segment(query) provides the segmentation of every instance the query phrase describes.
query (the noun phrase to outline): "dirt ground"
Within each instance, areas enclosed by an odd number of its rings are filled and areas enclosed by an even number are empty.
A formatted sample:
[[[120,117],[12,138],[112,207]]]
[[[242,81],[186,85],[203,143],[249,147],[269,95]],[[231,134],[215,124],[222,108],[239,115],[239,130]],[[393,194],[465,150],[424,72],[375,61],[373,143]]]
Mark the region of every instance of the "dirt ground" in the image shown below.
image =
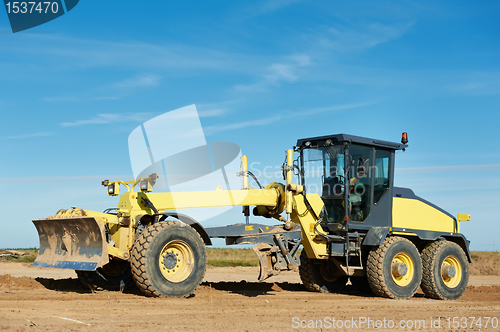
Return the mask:
[[[392,300],[362,295],[349,285],[341,294],[325,294],[308,292],[300,283],[298,274],[291,272],[283,273],[262,283],[257,283],[258,267],[244,267],[208,268],[205,280],[192,297],[185,299],[149,298],[140,294],[136,288],[123,292],[92,292],[81,287],[73,271],[35,268],[28,263],[0,263],[0,330],[13,331],[244,331],[291,331],[295,330],[316,331],[373,331],[388,331],[396,329],[402,331],[500,331],[500,275],[472,275],[466,292],[462,298],[456,301],[438,301],[425,298],[420,290],[412,300]]]

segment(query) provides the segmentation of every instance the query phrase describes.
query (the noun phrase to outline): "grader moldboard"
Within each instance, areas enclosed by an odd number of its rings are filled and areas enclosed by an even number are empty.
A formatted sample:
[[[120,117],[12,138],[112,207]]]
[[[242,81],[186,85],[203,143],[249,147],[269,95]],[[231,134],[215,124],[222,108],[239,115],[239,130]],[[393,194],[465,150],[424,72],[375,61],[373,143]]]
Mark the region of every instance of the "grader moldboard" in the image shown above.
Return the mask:
[[[427,297],[438,299],[457,299],[465,292],[469,276],[469,242],[459,231],[460,221],[470,220],[470,216],[459,214],[457,218],[413,193],[410,189],[394,187],[395,152],[407,148],[407,136],[404,132],[401,144],[343,134],[303,139],[299,139],[294,149],[286,150],[286,161],[282,167],[285,184],[274,182],[262,188],[247,166],[247,157],[243,155],[241,171],[243,186],[241,190],[223,190],[219,187],[213,191],[152,193],[157,174],[131,181],[104,181],[109,196],[119,195],[120,185],[125,187],[117,208],[99,212],[75,208],[58,211],[55,216],[33,221],[40,236],[40,250],[34,266],[74,269],[83,283],[95,289],[119,290],[135,283],[145,295],[157,297],[187,297],[195,291],[204,277],[207,260],[205,245],[211,245],[211,238],[225,238],[227,244],[253,244],[260,261],[259,282],[284,270],[298,270],[304,286],[310,291],[337,292],[349,281],[362,292],[372,292],[379,296],[401,299],[412,298],[419,285]],[[168,210],[241,205],[247,222],[224,227],[205,228],[195,220],[183,214]],[[278,226],[249,223],[250,205],[254,215],[281,221]],[[249,188],[249,176],[253,176],[260,189]],[[294,162],[293,151],[300,155]],[[301,183],[292,183],[295,175]]]

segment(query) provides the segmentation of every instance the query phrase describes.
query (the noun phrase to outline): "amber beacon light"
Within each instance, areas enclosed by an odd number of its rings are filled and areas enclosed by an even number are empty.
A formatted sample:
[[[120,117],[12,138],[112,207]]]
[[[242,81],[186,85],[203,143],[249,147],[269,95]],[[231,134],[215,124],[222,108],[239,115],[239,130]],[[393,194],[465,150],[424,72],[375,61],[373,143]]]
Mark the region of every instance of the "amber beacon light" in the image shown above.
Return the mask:
[[[402,134],[402,138],[401,141],[403,144],[407,144],[408,142],[408,137],[407,132],[403,132]]]

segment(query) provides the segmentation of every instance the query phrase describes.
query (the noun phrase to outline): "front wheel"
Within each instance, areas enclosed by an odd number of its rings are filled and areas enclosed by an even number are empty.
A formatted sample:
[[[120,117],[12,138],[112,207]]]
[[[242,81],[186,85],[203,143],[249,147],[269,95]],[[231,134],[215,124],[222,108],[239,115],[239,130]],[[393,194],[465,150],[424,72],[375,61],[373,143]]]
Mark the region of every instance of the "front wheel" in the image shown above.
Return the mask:
[[[412,242],[405,238],[396,236],[386,238],[381,246],[371,250],[368,256],[366,271],[371,288],[376,295],[392,298],[402,299],[406,299],[410,298],[414,295],[420,284],[422,275],[422,265],[420,256],[418,250]]]
[[[345,286],[348,280],[347,276],[338,275],[336,266],[333,262],[325,260],[312,260],[308,258],[304,249],[301,253],[300,258],[299,274],[303,284],[309,291],[317,291],[325,293],[332,292],[338,292]]]
[[[425,295],[431,298],[444,300],[452,300],[457,299],[462,296],[466,289],[468,283],[469,273],[468,261],[464,252],[460,246],[453,242],[447,241],[436,241],[426,246],[422,252],[423,274],[421,287]]]
[[[200,284],[205,274],[206,262],[206,250],[203,241],[197,232],[189,226],[182,227],[178,221],[163,221],[150,226],[139,235],[134,244],[131,257],[132,274],[137,285],[146,295],[156,297],[186,297],[192,294]]]

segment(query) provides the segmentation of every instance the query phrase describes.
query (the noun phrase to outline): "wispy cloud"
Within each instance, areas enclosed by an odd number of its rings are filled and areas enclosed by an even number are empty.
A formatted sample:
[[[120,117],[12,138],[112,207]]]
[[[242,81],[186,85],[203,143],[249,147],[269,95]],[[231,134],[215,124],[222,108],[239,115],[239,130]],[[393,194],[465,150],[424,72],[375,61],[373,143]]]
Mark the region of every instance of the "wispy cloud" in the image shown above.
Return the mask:
[[[42,99],[43,101],[50,102],[85,102],[94,101],[113,100],[117,100],[124,96],[122,95],[113,95],[115,96],[109,95],[93,96],[89,93],[85,93],[80,95],[75,95],[55,97],[47,97]]]
[[[264,14],[276,11],[282,8],[286,7],[295,3],[299,2],[301,0],[266,0],[257,5],[256,9],[255,7],[257,13],[261,13]]]
[[[67,66],[62,68],[80,68],[107,67],[148,70],[158,70],[167,69],[179,72],[191,69],[195,70],[206,69],[236,69],[245,70],[245,67],[240,65],[240,61],[234,59],[240,59],[244,54],[235,54],[223,51],[184,44],[172,44],[150,43],[136,41],[126,42],[119,42],[106,40],[84,39],[71,38],[59,35],[32,35],[26,34],[18,38],[5,41],[9,44],[1,45],[11,53],[18,53],[22,54],[37,53],[43,61],[45,66],[61,69],[61,61]]]
[[[209,110],[198,111],[199,118],[200,117],[214,117],[221,116],[227,112],[225,109],[207,109]]]
[[[156,87],[160,85],[160,76],[156,75],[143,75],[118,82],[112,85],[112,87],[120,89],[133,89],[147,87]]]
[[[143,122],[147,120],[151,117],[151,113],[147,113],[139,113],[119,114],[115,113],[107,114],[99,114],[96,116],[89,119],[79,120],[72,122],[64,122],[60,124],[62,127],[66,127],[79,126],[93,124],[105,124],[119,122],[130,121],[139,122]]]
[[[51,132],[35,132],[37,133],[32,133],[17,135],[9,136],[3,138],[5,139],[25,139],[41,137],[53,136],[56,135],[55,133]]]
[[[133,175],[111,175],[100,175],[78,176],[52,176],[30,177],[20,177],[4,178],[0,178],[0,185],[20,184],[24,184],[28,183],[33,184],[41,184],[68,183],[79,182],[77,183],[90,182],[94,182],[98,184],[105,179],[120,179],[124,180],[133,178]]]
[[[421,167],[417,167],[397,168],[397,173],[411,173],[415,174],[422,173],[440,173],[463,172],[471,172],[478,171],[476,172],[500,171],[500,164],[480,164],[478,165],[459,165],[441,166]]]
[[[383,101],[383,99],[380,99],[372,101],[356,103],[337,105],[328,106],[316,108],[314,108],[297,113],[293,114],[296,116],[307,115],[309,115],[326,112],[331,112],[352,109],[357,108],[374,105],[379,103]]]
[[[249,127],[268,125],[283,119],[283,116],[277,115],[275,116],[269,117],[256,120],[246,121],[227,124],[216,125],[212,126],[208,126],[204,128],[204,134],[209,135],[219,132],[244,128]]]
[[[330,27],[323,31],[318,31],[316,36],[310,36],[322,48],[340,53],[343,53],[368,49],[388,41],[398,39],[411,29],[415,22],[409,22],[389,24],[383,24],[375,22],[367,25],[363,24],[352,27],[348,25],[338,24]]]
[[[234,108],[234,107],[243,101],[240,99],[230,99],[230,100],[208,103],[196,103],[196,107],[198,111],[199,117],[212,117],[221,116],[230,113],[230,109]]]
[[[396,181],[396,186],[401,186],[411,188],[417,195],[430,200],[433,201],[429,195],[431,193],[442,193],[443,196],[438,198],[441,199],[451,194],[443,194],[446,193],[450,193],[453,195],[466,195],[462,201],[462,204],[472,197],[483,196],[491,199],[492,195],[499,196],[497,184],[500,178],[491,178],[483,177],[465,184],[463,180],[469,173],[462,173],[458,172],[451,176],[444,176],[441,173],[440,176],[425,176],[401,178]],[[487,190],[489,194],[485,194]]]
[[[316,108],[300,111],[294,111],[296,112],[289,111],[285,113],[255,120],[210,126],[205,127],[204,131],[206,135],[210,135],[216,133],[224,131],[246,128],[246,127],[265,126],[282,120],[300,116],[304,116],[326,112],[333,112],[356,108],[373,105],[381,101],[373,101],[371,102],[357,103],[351,104],[335,105],[326,107]]]
[[[498,71],[488,72],[483,72],[475,71],[470,73],[462,73],[459,75],[455,74],[456,78],[450,86],[448,90],[459,93],[463,94],[464,93],[474,95],[496,95],[500,94],[500,74]]]
[[[84,102],[89,101],[112,100],[117,100],[129,95],[142,88],[151,88],[158,87],[160,84],[161,77],[157,75],[142,75],[138,76],[100,87],[96,89],[78,94],[68,96],[52,97],[47,97],[42,100],[49,102]]]
[[[272,86],[278,86],[283,82],[292,83],[298,81],[302,69],[307,66],[311,65],[311,60],[309,55],[303,54],[296,54],[285,58],[285,61],[272,64],[266,67],[260,78],[256,83],[245,85],[240,84],[235,86],[235,91],[248,92],[261,92],[266,90]]]
[[[113,113],[102,113],[88,119],[82,119],[70,122],[65,122],[59,124],[63,127],[70,127],[87,125],[98,124],[105,124],[130,121],[135,122],[144,122],[151,119],[153,116],[153,114],[148,112],[140,112],[136,113],[129,113],[125,114]],[[216,117],[221,116],[226,113],[226,109],[215,108],[211,109],[205,109],[201,111],[198,111],[198,117]],[[191,113],[179,113],[178,116],[180,117],[191,116]]]
[[[244,79],[239,78],[233,84],[235,92],[264,92],[286,83],[295,83],[310,74],[311,67],[317,68],[316,75],[320,79],[332,79],[325,67],[330,67],[335,61],[329,52],[346,53],[352,50],[364,49],[401,36],[411,27],[411,23],[379,24],[381,23],[363,24],[357,21],[347,23],[340,23],[334,26],[327,27],[320,25],[305,33],[298,30],[283,40],[284,45],[294,44],[289,56],[281,55],[273,56],[239,53],[232,50],[204,48],[183,44],[154,44],[139,42],[113,42],[102,40],[77,39],[58,36],[22,36],[22,40],[9,40],[4,47],[10,53],[26,54],[27,52],[39,54],[44,68],[63,70],[67,68],[124,68],[128,70],[159,73],[163,76],[178,75],[199,75],[208,71],[216,71],[230,75],[244,75]],[[80,102],[122,99],[131,93],[120,89],[154,88],[160,84],[162,80],[158,76],[146,74],[92,90],[58,96],[48,96],[42,100],[49,102]],[[270,11],[285,7],[298,1],[292,0],[268,0],[260,3],[263,9]],[[61,68],[61,62],[67,65]]]

